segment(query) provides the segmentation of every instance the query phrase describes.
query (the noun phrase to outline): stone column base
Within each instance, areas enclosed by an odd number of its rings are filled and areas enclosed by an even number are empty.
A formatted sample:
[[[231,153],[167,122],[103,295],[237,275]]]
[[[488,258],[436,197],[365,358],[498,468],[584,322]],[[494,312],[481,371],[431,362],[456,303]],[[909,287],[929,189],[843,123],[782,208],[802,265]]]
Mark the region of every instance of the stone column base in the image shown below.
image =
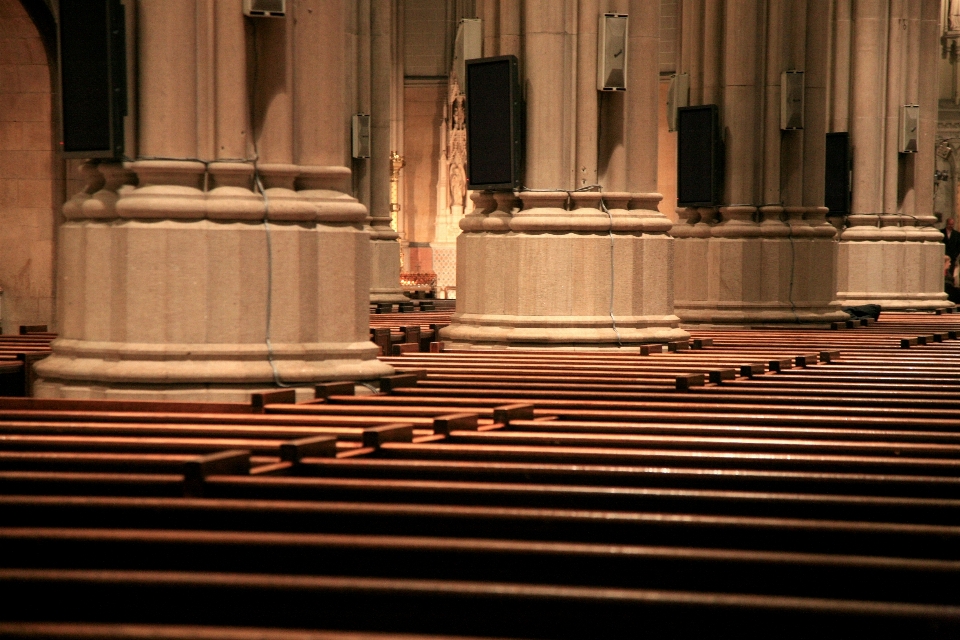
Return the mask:
[[[569,196],[575,208],[566,210],[567,192],[522,192],[523,211],[515,194],[500,193],[493,195],[475,194],[476,210],[463,219],[457,245],[457,312],[440,336],[449,346],[477,348],[492,347],[616,347],[687,339],[690,335],[679,327],[679,319],[673,312],[672,266],[674,240],[665,234],[671,222],[651,208],[627,210],[628,202],[660,199],[658,194],[601,194],[610,214],[600,209],[599,193],[574,193]]]
[[[678,306],[677,313],[683,320],[684,325],[723,324],[745,325],[750,324],[772,324],[815,323],[825,324],[849,319],[848,315],[841,311],[839,303],[824,307],[798,307],[794,309],[781,303],[715,303],[698,305],[687,301],[682,308]]]
[[[935,241],[871,240],[867,241],[843,241],[839,242],[838,298],[845,307],[866,304],[878,304],[885,310],[931,310],[955,307],[944,291],[944,278],[943,273],[944,251],[943,244]]]
[[[371,278],[370,303],[391,303],[408,302],[409,298],[404,293],[400,285],[400,243],[395,239],[378,239],[372,238],[370,242],[371,254]]]
[[[678,319],[673,315],[654,318],[616,317],[616,332],[612,326],[610,317],[540,317],[519,316],[459,314],[453,317],[453,323],[441,332],[446,346],[458,348],[614,348],[621,344],[625,347],[647,343],[676,341],[688,339],[690,334],[678,328]]]
[[[185,385],[133,385],[119,386],[38,381],[34,387],[34,397],[54,399],[88,399],[197,402],[233,402],[246,403],[250,401],[251,394],[279,390],[276,386],[261,386]],[[296,392],[296,402],[303,402],[314,398],[314,388],[310,387],[292,387]]]
[[[209,220],[71,219],[61,226],[59,248],[59,312],[61,337],[52,344],[53,353],[37,365],[36,395],[46,397],[190,398],[200,400],[245,400],[250,392],[277,388],[266,345],[268,290],[270,294],[272,354],[281,382],[306,389],[320,381],[374,379],[394,371],[377,359],[377,347],[368,341],[368,306],[363,292],[368,289],[369,239],[359,224],[310,221],[271,221],[268,234],[262,222],[221,222]]]
[[[721,207],[722,222],[717,222],[717,211],[713,209],[689,209],[687,223],[675,225],[671,232],[677,239],[676,265],[677,279],[675,311],[685,324],[829,323],[848,319],[836,297],[837,244],[834,239],[835,229],[823,220],[826,209],[810,207],[738,207]]]
[[[870,304],[880,305],[884,311],[901,311],[922,310],[926,311],[949,308],[956,306],[948,300],[946,293],[911,297],[905,295],[899,298],[895,298],[889,293],[871,295],[865,292],[839,292],[843,294],[842,305],[846,307]],[[942,294],[942,299],[936,296]]]
[[[60,339],[54,342],[54,353],[36,366],[40,378],[34,385],[36,397],[61,398],[170,399],[216,401],[246,401],[251,393],[278,389],[265,344],[132,344]],[[376,351],[368,341],[349,344],[272,344],[273,359],[283,388],[292,387],[312,396],[314,383],[323,381],[372,379],[392,373],[392,369],[372,357]]]

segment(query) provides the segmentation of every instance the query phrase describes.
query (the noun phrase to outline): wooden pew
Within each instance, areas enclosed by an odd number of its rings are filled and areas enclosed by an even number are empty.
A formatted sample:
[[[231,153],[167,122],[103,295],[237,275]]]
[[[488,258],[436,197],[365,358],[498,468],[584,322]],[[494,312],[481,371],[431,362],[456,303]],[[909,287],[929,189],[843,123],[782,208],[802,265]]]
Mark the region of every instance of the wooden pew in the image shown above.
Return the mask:
[[[51,351],[50,342],[55,339],[56,334],[45,333],[46,326],[32,327],[20,326],[20,335],[0,335],[0,396],[19,396],[28,397],[32,395],[34,378],[33,365],[47,356]],[[10,363],[17,361],[19,366]],[[45,332],[38,332],[41,328]]]
[[[342,535],[272,532],[115,529],[0,528],[0,542],[19,558],[20,566],[50,565],[77,572],[95,566],[124,571],[218,572],[226,568],[242,574],[296,574],[403,579],[416,574],[423,579],[465,582],[603,585],[608,588],[697,590],[701,592],[762,593],[799,597],[856,595],[859,599],[948,604],[956,599],[956,586],[944,589],[929,580],[936,574],[948,579],[957,577],[957,563],[902,559],[872,560],[856,555],[819,556],[801,553],[790,555],[766,551],[721,552],[713,549],[685,550],[634,545],[612,548],[606,545],[472,539],[411,538],[374,535]],[[726,576],[735,566],[736,576]]]
[[[108,571],[13,569],[0,572],[0,583],[14,591],[9,603],[30,620],[51,615],[43,601],[64,603],[56,609],[59,617],[85,623],[97,612],[98,617],[156,624],[233,625],[253,627],[336,628],[401,631],[412,633],[452,633],[495,636],[576,638],[591,637],[618,638],[635,637],[638,622],[647,632],[666,637],[671,634],[694,635],[705,628],[717,631],[736,629],[741,637],[759,637],[773,630],[778,637],[804,637],[826,628],[837,637],[858,633],[949,638],[957,629],[957,609],[948,605],[898,604],[789,597],[684,593],[669,590],[609,589],[600,587],[460,581],[198,572]]]
[[[385,393],[360,398],[328,389],[310,404],[261,402],[256,413],[211,409],[137,411],[125,406],[0,406],[0,429],[37,438],[56,435],[65,449],[46,461],[38,452],[0,452],[0,523],[0,544],[14,551],[0,567],[0,583],[15,594],[10,604],[24,619],[51,620],[44,598],[68,603],[54,615],[79,624],[123,620],[138,624],[326,628],[517,637],[635,637],[637,626],[665,637],[711,630],[740,636],[881,635],[952,637],[960,630],[960,499],[960,424],[953,405],[930,406],[930,399],[958,400],[942,361],[895,343],[910,324],[887,329],[876,327],[833,332],[844,356],[821,361],[817,344],[801,331],[781,351],[737,335],[737,346],[700,343],[702,347],[644,356],[556,355],[557,380],[528,384],[493,379],[476,389],[469,357],[457,355],[446,385],[434,385],[436,372],[383,383]],[[762,370],[687,389],[626,380],[640,371],[655,374],[717,369],[759,361]],[[257,455],[222,451],[200,460],[184,453],[148,459],[155,438],[180,446],[193,440],[246,445]],[[127,453],[91,452],[86,458],[116,456],[109,474],[92,464],[63,470],[56,465],[103,437],[126,438]],[[324,438],[324,455],[295,444],[307,435]],[[950,340],[917,345],[950,358]],[[577,379],[581,371],[597,372],[598,383]],[[870,345],[858,348],[855,336],[870,334]],[[500,373],[518,361],[505,356]],[[521,396],[528,406],[506,409]]]
[[[161,639],[180,640],[359,640],[358,634],[336,631],[298,630],[220,626],[141,624],[80,623],[48,623],[24,622],[6,623],[0,622],[0,637],[39,640],[90,640],[94,638],[101,640],[157,640]],[[363,640],[456,640],[448,636],[381,633],[369,633],[362,636]]]

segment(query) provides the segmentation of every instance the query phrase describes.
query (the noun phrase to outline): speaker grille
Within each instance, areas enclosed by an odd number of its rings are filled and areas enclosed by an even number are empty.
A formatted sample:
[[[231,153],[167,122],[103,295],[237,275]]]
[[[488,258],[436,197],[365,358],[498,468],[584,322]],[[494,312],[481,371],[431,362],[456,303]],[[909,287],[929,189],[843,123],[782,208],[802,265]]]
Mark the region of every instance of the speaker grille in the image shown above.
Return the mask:
[[[59,48],[60,58],[62,150],[67,157],[116,157],[122,155],[123,141],[123,118],[126,100],[125,81],[125,49],[123,7],[118,0],[102,0],[82,2],[75,0],[66,0],[60,3],[59,26]]]
[[[845,215],[849,213],[850,193],[850,155],[849,134],[846,132],[826,133],[825,164],[825,185],[824,204],[829,210],[831,214]]]
[[[600,17],[598,40],[598,64],[597,89],[605,91],[626,91],[627,42],[628,16],[620,14],[605,14]]]
[[[677,121],[678,137],[678,156],[677,160],[678,172],[677,197],[679,206],[715,206],[721,204],[723,183],[723,144],[720,136],[719,117],[719,110],[715,104],[678,109]]]
[[[899,151],[905,153],[916,153],[918,149],[917,138],[918,140],[919,106],[915,105],[905,105],[901,107],[901,138]]]
[[[522,136],[519,83],[517,69],[517,61],[514,55],[473,60],[466,63],[467,97],[466,112],[467,116],[468,170],[469,180],[472,189],[514,189],[520,186],[520,166],[522,151]]]

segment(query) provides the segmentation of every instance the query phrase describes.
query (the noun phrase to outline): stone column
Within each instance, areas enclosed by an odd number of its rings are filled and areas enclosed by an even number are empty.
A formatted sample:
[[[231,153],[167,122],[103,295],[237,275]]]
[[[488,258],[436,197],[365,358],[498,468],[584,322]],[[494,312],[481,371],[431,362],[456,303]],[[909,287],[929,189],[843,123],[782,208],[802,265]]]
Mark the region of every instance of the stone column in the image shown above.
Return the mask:
[[[817,11],[805,0],[788,0],[777,3],[758,3],[747,0],[730,0],[723,5],[723,14],[704,15],[704,34],[722,32],[723,37],[704,38],[703,61],[685,63],[704,70],[703,104],[720,104],[726,146],[723,206],[686,211],[686,222],[675,225],[670,234],[678,239],[676,266],[678,273],[675,308],[682,321],[700,323],[824,322],[846,318],[835,299],[834,229],[824,222],[822,179],[819,196],[805,198],[806,180],[813,167],[822,166],[823,145],[806,144],[807,131],[780,131],[781,72],[788,70],[805,71],[809,13]],[[823,118],[824,72],[814,69],[810,79],[819,89],[813,97],[820,105],[819,118]],[[814,125],[810,134],[823,136],[823,126]],[[816,189],[816,180],[811,178],[811,191]]]
[[[823,206],[825,174],[825,142],[829,113],[827,101],[828,95],[828,80],[830,17],[830,3],[807,0],[807,10],[805,42],[805,102],[802,171],[803,175],[802,204],[808,207],[818,207]]]
[[[628,138],[626,153],[626,190],[630,194],[629,215],[640,217],[642,234],[638,242],[635,236],[629,239],[636,247],[635,254],[642,254],[642,264],[634,266],[634,276],[643,278],[643,303],[641,315],[650,318],[658,318],[661,323],[675,323],[673,272],[675,242],[667,233],[672,225],[671,221],[657,209],[663,197],[658,191],[658,127],[653,125],[659,120],[659,59],[660,3],[641,0],[630,0],[628,10],[631,19],[628,49],[631,63],[628,68],[628,90],[625,97],[625,119]],[[639,127],[631,123],[646,123]],[[619,242],[627,239],[618,237]]]
[[[706,263],[708,240],[711,234],[710,227],[715,221],[715,210],[711,208],[691,208],[677,207],[678,222],[672,227],[670,234],[675,240],[675,266],[674,289],[675,301],[706,301],[706,281],[702,275]],[[714,68],[703,52],[709,41],[713,45],[714,39],[709,35],[716,31],[716,3],[699,0],[680,0],[681,25],[678,36],[682,44],[678,72],[688,74],[690,83],[689,102],[693,105],[714,103],[713,99],[704,98],[705,85],[714,82],[711,73]]]
[[[915,100],[921,104],[921,117],[936,121],[937,74],[923,72],[936,66],[938,4],[907,2],[903,0],[854,0],[852,7],[852,68],[849,91],[852,146],[854,150],[852,209],[840,238],[838,276],[838,298],[846,305],[874,303],[886,309],[934,309],[952,306],[943,291],[942,272],[943,249],[937,231],[932,228],[932,185],[934,142],[929,123],[921,122],[920,137],[928,136],[915,155],[899,153],[900,106]]]
[[[478,0],[477,14],[482,21],[483,37],[483,43],[482,52],[484,57],[491,57],[499,55],[499,6],[500,0]]]
[[[806,1],[805,81],[804,122],[802,157],[802,204],[805,221],[810,228],[810,241],[805,246],[809,252],[805,260],[797,260],[796,265],[805,267],[808,272],[800,274],[799,279],[803,286],[798,291],[807,293],[806,298],[811,304],[834,308],[840,304],[837,298],[837,230],[827,220],[828,209],[824,206],[826,133],[828,120],[827,85],[828,81],[830,4],[811,0]]]
[[[599,105],[600,129],[597,133],[599,139],[598,172],[598,182],[602,184],[605,190],[617,192],[627,192],[627,149],[630,139],[626,124],[627,95],[620,92],[605,92],[599,94]],[[627,13],[629,6],[628,0],[608,2],[604,10],[619,13]],[[631,16],[630,26],[633,27],[628,35],[632,36],[638,22],[635,16]],[[630,51],[629,44],[627,54],[636,62],[636,51]],[[637,65],[628,65],[628,73],[635,71]],[[596,34],[589,41],[596,49]],[[590,78],[595,72],[587,72]]]
[[[831,27],[830,60],[830,110],[828,124],[830,132],[841,132],[849,130],[850,71],[852,43],[852,0],[833,0],[833,10],[830,16],[832,22]]]
[[[355,7],[357,25],[356,82],[355,113],[361,113],[370,114],[372,93],[371,54],[371,0],[358,0]],[[355,192],[360,202],[370,210],[371,206],[371,187],[370,164],[369,159],[355,159],[353,163]],[[366,231],[371,232],[370,219],[368,214]]]
[[[498,55],[515,55],[521,58],[522,54],[521,49],[522,45],[521,22],[522,9],[520,0],[499,0],[500,5],[497,16],[498,22],[497,32],[498,36]]]
[[[794,195],[792,205],[799,204],[796,197],[798,172],[791,170],[790,162],[800,158],[788,152],[791,146],[796,146],[803,136],[803,132],[791,131],[781,135],[780,126],[781,71],[788,69],[803,69],[802,62],[799,66],[792,64],[794,56],[802,59],[803,47],[798,53],[792,49],[797,39],[791,36],[798,30],[803,34],[803,24],[797,30],[792,24],[789,32],[785,27],[795,16],[791,10],[796,4],[792,2],[768,3],[764,31],[767,40],[761,45],[766,54],[765,59],[760,61],[757,73],[763,77],[762,86],[758,95],[762,125],[759,129],[760,139],[758,147],[761,158],[759,204],[773,206],[786,204]]]
[[[703,57],[702,52],[704,44],[704,0],[681,0],[679,4],[681,21],[677,37],[680,44],[679,72],[689,73],[690,92],[689,97],[691,104],[703,104]]]
[[[721,48],[723,36],[723,3],[709,0],[704,0],[703,15],[703,44],[700,50],[703,55],[701,67],[703,79],[702,86],[702,102],[690,104],[719,104],[722,78],[721,59],[719,53]],[[704,52],[710,51],[709,56]]]
[[[832,0],[832,10],[829,17],[831,23],[829,31],[830,35],[828,67],[830,71],[827,128],[828,132],[849,132],[850,98],[850,61],[852,42],[852,0]],[[838,231],[842,231],[845,223],[844,215],[828,214],[829,221]]]
[[[450,326],[443,330],[444,341],[460,346],[616,347],[687,338],[672,310],[672,239],[664,234],[671,223],[655,209],[661,197],[656,191],[657,70],[656,51],[659,4],[643,2],[623,3],[630,12],[630,40],[627,47],[629,79],[626,95],[618,98],[618,109],[603,109],[599,133],[596,121],[595,65],[576,63],[575,52],[597,51],[596,28],[602,7],[591,0],[527,0],[523,5],[522,68],[527,102],[526,190],[518,192],[474,192],[475,211],[463,218],[458,243],[458,308]],[[609,191],[600,172],[602,190],[576,191],[592,167],[603,166],[604,158],[597,159],[596,139],[614,135],[621,141],[618,191]],[[506,43],[505,8],[516,0],[504,0],[500,5],[501,54]]]
[[[918,58],[917,73],[917,102],[920,106],[920,118],[918,130],[918,150],[914,162],[914,214],[917,227],[924,236],[917,238],[923,242],[922,257],[918,262],[923,274],[917,284],[925,296],[942,291],[943,248],[939,231],[936,227],[937,219],[934,209],[934,182],[930,179],[936,167],[936,134],[939,105],[939,75],[923,72],[939,63],[939,13],[940,3],[936,0],[922,0],[920,4],[916,53]]]
[[[317,90],[326,74],[344,76],[343,61],[309,48],[342,37],[341,22],[312,23],[308,14],[243,22],[239,0],[220,0],[200,13],[197,0],[141,0],[139,7],[140,150],[136,161],[123,166],[111,162],[87,166],[88,195],[65,204],[60,246],[62,331],[51,356],[38,366],[38,396],[220,400],[245,401],[251,392],[274,389],[277,381],[310,394],[310,383],[334,379],[371,379],[392,371],[380,362],[367,334],[369,239],[362,229],[366,209],[342,190],[350,181],[343,151],[344,114],[341,94]],[[269,80],[246,70],[246,38],[257,31],[259,67],[279,71]],[[327,11],[339,15],[343,0],[299,2],[293,12]],[[261,172],[267,199],[254,192],[253,138],[262,155]],[[296,95],[289,90],[298,59],[324,59],[321,67],[303,69]],[[251,93],[257,96],[252,134],[247,118]],[[201,100],[197,100],[200,76],[210,81]],[[216,158],[202,157],[213,140]],[[208,123],[199,113],[214,114]],[[259,86],[246,85],[255,76]]]
[[[371,156],[369,160],[370,182],[370,206],[369,231],[371,239],[371,277],[370,302],[392,303],[408,301],[400,286],[400,251],[399,234],[391,226],[390,193],[391,152],[397,150],[392,147],[393,103],[396,99],[396,65],[402,65],[402,60],[395,57],[394,41],[396,36],[395,13],[392,0],[370,0],[371,114]]]
[[[596,87],[586,82],[577,83],[577,135],[576,146],[577,152],[575,170],[577,187],[582,188],[598,182],[597,152],[598,138],[597,123],[599,103]],[[577,77],[587,78],[593,69],[595,73],[597,61],[597,47],[596,43],[599,8],[599,0],[581,0],[579,6],[578,30]]]

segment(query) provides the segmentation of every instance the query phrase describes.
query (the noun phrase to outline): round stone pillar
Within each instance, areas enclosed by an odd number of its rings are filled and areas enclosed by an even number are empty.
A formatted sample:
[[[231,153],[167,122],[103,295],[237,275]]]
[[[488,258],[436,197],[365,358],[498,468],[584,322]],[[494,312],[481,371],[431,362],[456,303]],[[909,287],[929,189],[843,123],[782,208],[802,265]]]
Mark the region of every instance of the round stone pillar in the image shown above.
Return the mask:
[[[370,0],[371,145],[370,170],[370,209],[368,221],[371,247],[369,302],[391,303],[408,301],[400,285],[401,264],[399,234],[391,225],[390,195],[391,163],[391,152],[403,150],[395,148],[394,114],[395,102],[402,99],[402,87],[397,87],[396,65],[403,66],[402,53],[396,50],[396,3],[391,0]]]
[[[377,350],[368,337],[369,235],[362,229],[367,210],[346,192],[351,174],[345,163],[343,128],[347,119],[339,93],[317,92],[307,77],[299,86],[309,100],[295,100],[274,85],[253,87],[264,110],[257,110],[252,129],[271,162],[259,166],[267,198],[254,191],[254,152],[248,124],[248,75],[235,54],[246,35],[238,0],[219,0],[211,22],[199,21],[196,0],[140,1],[140,149],[136,162],[86,164],[87,189],[65,205],[59,247],[61,337],[53,343],[53,354],[37,366],[37,396],[243,401],[253,392],[276,388],[277,383],[310,392],[312,382],[372,379],[393,371],[376,359]],[[307,14],[331,3],[303,0],[283,22],[258,22],[261,65],[295,70],[298,46],[335,39],[344,26],[338,21],[311,22]],[[216,157],[198,161],[205,146],[198,133],[198,75],[215,78],[206,100],[214,100]],[[345,75],[343,58],[326,59],[335,77]],[[303,142],[295,160],[291,155],[294,130]],[[215,52],[199,61],[195,51]],[[325,70],[308,68],[305,76]]]
[[[845,305],[878,304],[885,309],[939,309],[953,306],[943,289],[943,247],[940,234],[934,227],[932,182],[937,104],[936,76],[922,71],[935,67],[939,43],[937,25],[939,4],[935,1],[907,2],[900,0],[860,0],[853,4],[852,23],[853,53],[849,87],[851,135],[854,153],[852,211],[840,236],[838,260],[838,299]],[[904,154],[899,151],[900,106],[915,102],[921,106],[917,154]],[[876,97],[887,95],[885,102]]]
[[[688,338],[673,310],[673,239],[666,234],[672,223],[656,210],[662,195],[656,193],[657,69],[656,56],[659,3],[629,2],[630,27],[628,88],[625,95],[614,96],[600,112],[602,137],[598,142],[595,64],[578,64],[573,53],[596,51],[596,32],[601,10],[599,3],[570,0],[527,0],[523,5],[523,41],[521,67],[527,89],[527,137],[525,189],[518,192],[475,192],[475,210],[462,219],[457,251],[457,311],[442,336],[449,345],[471,347],[620,347]],[[598,180],[598,165],[608,169],[599,175],[600,188],[576,192]],[[603,181],[609,178],[618,187],[616,191]]]
[[[684,52],[681,70],[693,74],[704,72],[702,104],[720,104],[726,147],[723,206],[686,209],[687,221],[676,224],[670,232],[677,239],[676,262],[678,281],[675,311],[684,322],[702,324],[734,324],[816,322],[823,323],[847,318],[836,300],[836,248],[834,228],[824,221],[823,196],[822,126],[816,120],[825,118],[825,61],[807,30],[822,23],[822,8],[804,0],[765,5],[747,0],[728,0],[720,12],[703,13],[703,33],[724,33],[724,38],[704,38],[704,46],[696,49],[702,60]],[[781,131],[779,100],[782,71],[803,69],[809,90],[805,114],[811,121],[810,131]],[[682,14],[699,9],[699,0],[684,0]],[[682,28],[701,28],[697,22],[685,19]],[[719,61],[724,71],[721,77],[706,70],[715,68]],[[719,84],[718,90],[707,90],[713,78]]]

